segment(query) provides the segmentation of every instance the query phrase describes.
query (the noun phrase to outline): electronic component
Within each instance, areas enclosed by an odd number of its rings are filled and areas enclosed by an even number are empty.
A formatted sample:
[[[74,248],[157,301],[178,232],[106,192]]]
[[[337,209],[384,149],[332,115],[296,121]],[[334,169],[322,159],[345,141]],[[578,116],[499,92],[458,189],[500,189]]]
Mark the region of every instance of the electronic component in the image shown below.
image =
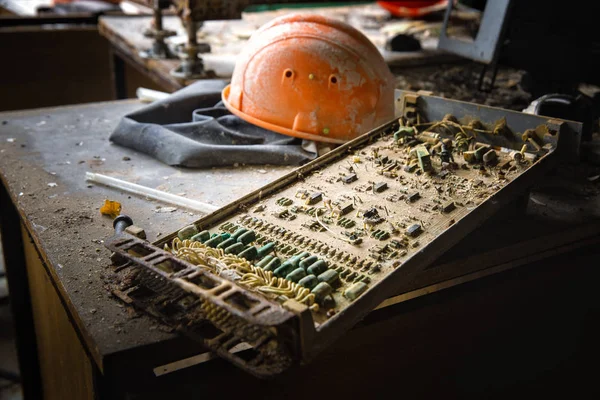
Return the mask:
[[[420,199],[421,197],[420,193],[419,192],[415,192],[407,196],[407,200],[412,203],[413,203]]]
[[[432,166],[429,152],[425,146],[420,145],[415,147],[417,157],[419,166],[422,172],[427,172],[432,170]]]
[[[416,237],[420,235],[422,231],[422,228],[420,224],[413,224],[406,230],[406,234],[411,237]]]
[[[404,171],[407,172],[411,173],[415,171],[417,169],[417,165],[418,164],[413,163],[409,164],[404,167]]]
[[[179,230],[178,235],[179,239],[183,240],[188,239],[195,235],[199,233],[197,227],[194,225],[189,225]]]
[[[325,282],[332,286],[336,283],[339,278],[338,274],[335,270],[329,269],[318,275],[317,277],[320,282]]]
[[[347,229],[351,228],[355,226],[355,221],[352,220],[345,217],[341,217],[337,222],[337,225],[341,226]]]
[[[379,216],[379,213],[377,209],[373,207],[367,210],[363,213],[363,217],[366,218],[375,218]]]
[[[357,175],[354,173],[347,175],[342,178],[342,182],[346,184],[352,183],[358,179]]]
[[[342,207],[337,208],[337,213],[339,216],[343,216],[354,210],[354,207],[352,203],[347,203],[347,204],[340,206]]]
[[[454,201],[450,201],[442,206],[442,210],[444,213],[448,213],[452,211],[456,208]]]
[[[315,275],[308,275],[298,281],[299,285],[300,285],[311,290],[316,286],[318,285],[319,281]]]
[[[311,291],[311,293],[315,295],[315,301],[319,302],[319,303],[323,301],[325,297],[329,295],[333,292],[333,288],[326,282],[319,282]]]
[[[293,204],[293,200],[292,200],[288,198],[283,197],[283,198],[278,199],[276,203],[277,204],[281,206],[288,206]]]
[[[500,190],[516,180],[522,185],[534,183],[527,173],[529,168],[538,168],[535,156],[521,154],[523,144],[519,135],[514,134],[513,152],[495,150],[499,142],[504,148],[512,139],[505,134],[500,137],[485,133],[486,127],[476,135],[460,122],[422,120],[419,130],[409,127],[399,127],[397,121],[337,149],[266,187],[211,215],[159,242],[162,252],[156,263],[166,259],[176,265],[178,261],[186,263],[177,269],[170,269],[168,262],[159,269],[171,273],[163,277],[178,296],[190,293],[204,309],[189,316],[200,320],[221,315],[231,318],[229,324],[221,324],[216,328],[252,345],[258,342],[248,334],[258,331],[276,338],[274,346],[287,349],[291,343],[299,349],[319,341],[322,329],[348,329],[350,320],[371,310],[376,301],[385,300],[380,291],[385,289],[388,296],[394,296],[393,287],[406,287],[399,279],[426,266],[413,256],[425,251],[441,252],[449,241],[443,239],[447,229],[454,224],[463,224],[466,228],[455,231],[463,235],[490,215],[502,202],[506,203],[514,198],[519,190]],[[311,330],[311,322],[315,325],[314,341],[297,342],[303,331],[288,332],[298,326]],[[227,280],[222,283],[199,279],[205,272]],[[454,164],[464,151],[473,158],[470,164]],[[529,115],[523,123],[534,120],[543,125],[547,119]],[[149,268],[153,257],[146,257],[136,264]],[[218,345],[215,349],[225,357],[236,357]],[[257,370],[253,364],[236,361],[246,369]],[[488,206],[483,214],[477,206],[484,202]],[[558,137],[549,135],[547,140],[554,144]],[[265,358],[272,354],[265,350],[259,354]],[[351,162],[360,155],[361,165]],[[181,320],[185,332],[189,321]],[[157,299],[155,304],[165,304],[163,298]],[[392,133],[402,131],[395,140]],[[147,280],[155,287],[155,278]],[[257,365],[268,363],[261,358]],[[287,315],[278,319],[270,315]],[[378,283],[391,279],[384,286]]]
[[[207,241],[210,237],[210,232],[206,230],[203,231],[191,237],[191,240],[194,241],[198,241],[203,243],[203,242]]]
[[[371,235],[373,237],[379,240],[385,240],[389,238],[390,236],[389,232],[380,229],[376,229]]]
[[[388,188],[388,186],[386,182],[380,182],[376,184],[375,184],[373,188],[374,192],[379,193],[383,192],[384,191]]]
[[[315,192],[317,193],[312,193],[308,198],[306,202],[307,205],[312,205],[316,204],[322,200],[323,196],[321,192]]]

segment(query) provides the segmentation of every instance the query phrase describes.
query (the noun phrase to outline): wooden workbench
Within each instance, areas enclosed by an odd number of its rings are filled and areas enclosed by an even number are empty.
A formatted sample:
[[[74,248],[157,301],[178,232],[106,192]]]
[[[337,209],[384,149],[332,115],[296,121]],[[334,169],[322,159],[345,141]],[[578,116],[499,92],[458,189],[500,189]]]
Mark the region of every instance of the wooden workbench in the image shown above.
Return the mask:
[[[143,106],[134,100],[0,114],[1,227],[17,327],[26,394],[37,399],[36,388],[50,398],[122,398],[128,394],[151,398],[213,394],[271,398],[382,396],[392,387],[406,398],[444,394],[446,398],[470,394],[498,394],[535,389],[564,371],[585,377],[586,371],[575,364],[597,356],[580,347],[592,343],[589,330],[599,302],[594,290],[597,277],[597,250],[581,250],[598,241],[598,192],[586,192],[586,199],[558,191],[538,192],[526,215],[508,214],[481,227],[430,269],[430,284],[421,290],[405,294],[400,304],[373,312],[367,319],[309,365],[295,369],[268,383],[254,378],[223,361],[216,360],[156,378],[155,368],[205,352],[202,348],[114,299],[104,287],[110,277],[109,254],[101,242],[112,233],[112,221],[97,211],[105,199],[118,200],[137,225],[144,227],[151,241],[200,217],[183,209],[161,213],[161,204],[85,182],[85,171],[94,171],[222,206],[289,171],[289,167],[266,166],[189,170],[166,166],[146,156],[111,144],[107,138],[123,115]],[[472,274],[448,280],[444,263],[466,262]],[[39,364],[42,384],[35,387],[35,363]],[[558,186],[555,176],[543,186]],[[568,256],[548,257],[574,249]]]
[[[164,91],[172,92],[190,84],[191,80],[180,80],[171,76],[170,71],[179,65],[179,60],[155,60],[143,58],[139,53],[151,47],[153,41],[142,34],[152,24],[152,18],[148,16],[104,16],[99,19],[99,31],[110,43],[115,58],[114,65],[116,91],[123,96],[126,94],[123,62],[150,78]],[[218,77],[229,78],[233,70],[237,56],[245,44],[249,36],[259,27],[273,18],[289,11],[288,9],[268,12],[245,13],[241,20],[219,21],[205,21],[198,35],[199,40],[211,44],[211,52],[202,55],[206,69],[214,71]],[[456,56],[436,49],[437,41],[434,37],[427,41],[422,51],[412,52],[393,52],[384,50],[386,37],[382,30],[363,28],[356,22],[353,24],[364,33],[381,51],[388,65],[400,67],[412,67],[428,64],[436,64],[459,60]],[[307,10],[351,22],[355,21],[364,13],[385,12],[374,4],[348,7],[329,7]],[[167,39],[168,43],[176,44],[184,43],[186,37],[180,20],[177,16],[168,15],[163,18],[164,29],[175,31],[178,35]],[[397,21],[390,20],[382,25],[396,23]]]

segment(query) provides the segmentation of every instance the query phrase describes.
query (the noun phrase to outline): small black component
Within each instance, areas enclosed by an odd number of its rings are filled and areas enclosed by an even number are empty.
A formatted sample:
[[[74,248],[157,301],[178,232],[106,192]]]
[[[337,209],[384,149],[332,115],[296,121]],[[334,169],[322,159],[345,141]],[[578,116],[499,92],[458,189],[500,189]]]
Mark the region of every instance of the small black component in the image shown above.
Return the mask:
[[[346,215],[352,211],[353,211],[354,207],[352,203],[348,203],[340,207],[340,216]]]
[[[452,161],[453,162],[454,161],[453,156],[451,152],[446,145],[442,143],[441,147],[440,158],[442,162],[444,162],[448,163]]]
[[[378,211],[377,209],[373,207],[363,213],[363,216],[366,218],[374,218],[379,216]]]
[[[420,199],[421,197],[419,192],[415,192],[411,194],[407,197],[407,198],[410,203],[414,202]]]
[[[413,224],[406,230],[406,234],[411,237],[416,237],[420,235],[422,231],[422,228],[420,224]]]
[[[450,201],[450,202],[444,205],[442,209],[442,210],[444,213],[448,213],[454,210],[456,207],[455,203],[452,201]]]
[[[343,177],[342,180],[345,184],[348,184],[353,182],[357,180],[358,179],[357,175],[353,173],[354,174],[350,174]]]
[[[387,156],[380,156],[382,157],[376,158],[375,163],[379,165],[384,165],[388,163],[389,159]]]
[[[320,192],[314,192],[316,193],[312,193],[307,201],[308,206],[309,205],[313,205],[321,201],[322,199],[322,193]]]
[[[388,186],[386,182],[382,182],[375,184],[374,189],[374,190],[376,193],[380,193],[384,191],[388,188]]]
[[[407,172],[411,173],[415,171],[417,167],[417,165],[415,164],[409,164],[411,165],[407,165],[404,167],[404,171]]]

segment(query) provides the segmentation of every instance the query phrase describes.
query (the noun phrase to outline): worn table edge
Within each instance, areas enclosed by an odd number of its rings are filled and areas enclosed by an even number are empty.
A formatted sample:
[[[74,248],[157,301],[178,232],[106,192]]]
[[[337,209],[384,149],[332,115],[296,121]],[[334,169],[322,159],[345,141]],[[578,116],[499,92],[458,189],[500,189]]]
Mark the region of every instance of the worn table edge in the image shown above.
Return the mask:
[[[53,268],[48,268],[48,265],[54,265],[49,259],[47,255],[46,249],[35,233],[34,227],[27,217],[23,209],[18,202],[17,195],[12,191],[4,174],[0,170],[0,182],[5,188],[15,208],[19,213],[19,217],[29,237],[33,242],[43,267],[57,293],[62,305],[66,305],[65,310],[69,319],[74,325],[75,331],[82,341],[83,346],[85,350],[95,362],[102,373],[104,365],[103,357],[100,353],[93,338],[89,335],[82,320],[80,319],[75,307],[62,284],[60,279]]]

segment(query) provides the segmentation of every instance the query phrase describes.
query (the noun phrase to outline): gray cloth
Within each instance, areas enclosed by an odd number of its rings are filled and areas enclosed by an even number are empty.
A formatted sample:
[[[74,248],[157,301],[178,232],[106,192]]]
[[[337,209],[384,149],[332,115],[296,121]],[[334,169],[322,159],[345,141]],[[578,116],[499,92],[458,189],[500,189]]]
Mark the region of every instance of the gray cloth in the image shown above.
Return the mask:
[[[147,154],[169,165],[191,167],[207,167],[232,165],[237,163],[244,164],[300,165],[317,157],[316,145],[311,146],[299,139],[279,134],[248,123],[228,111],[221,102],[221,91],[227,84],[222,80],[202,80],[191,85],[124,117],[110,137],[112,142]]]

